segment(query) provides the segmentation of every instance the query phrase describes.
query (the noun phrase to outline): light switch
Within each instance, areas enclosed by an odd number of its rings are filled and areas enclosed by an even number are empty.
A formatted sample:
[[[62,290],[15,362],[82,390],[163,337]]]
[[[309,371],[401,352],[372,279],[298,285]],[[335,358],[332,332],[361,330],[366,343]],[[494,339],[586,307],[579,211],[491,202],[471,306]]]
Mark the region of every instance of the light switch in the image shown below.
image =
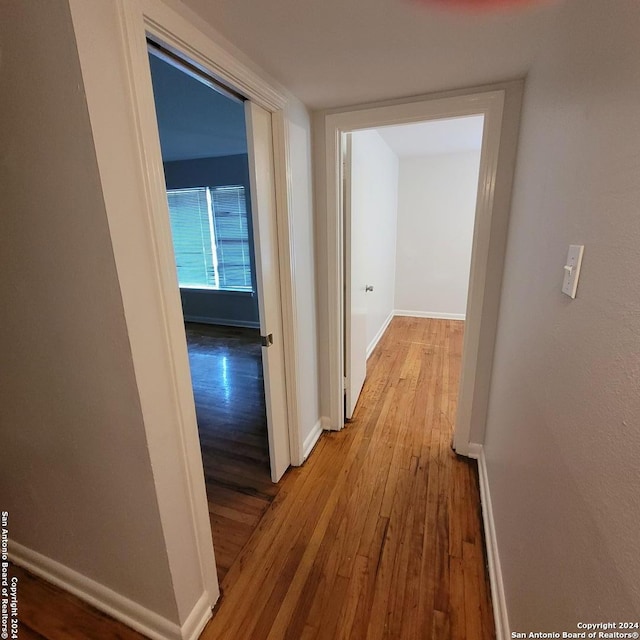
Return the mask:
[[[567,261],[564,267],[564,277],[562,289],[562,292],[574,299],[576,295],[578,281],[584,249],[584,245],[570,245],[568,254]]]

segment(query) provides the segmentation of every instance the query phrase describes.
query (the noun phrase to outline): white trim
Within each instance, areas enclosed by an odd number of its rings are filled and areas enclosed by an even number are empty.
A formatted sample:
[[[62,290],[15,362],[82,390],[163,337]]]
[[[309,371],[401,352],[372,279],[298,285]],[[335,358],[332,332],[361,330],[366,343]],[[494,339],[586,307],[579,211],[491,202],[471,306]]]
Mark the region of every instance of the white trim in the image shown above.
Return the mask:
[[[367,360],[370,357],[378,343],[384,334],[393,318],[396,313],[392,310],[387,318],[384,322],[380,329],[367,347],[366,356]]]
[[[224,326],[260,329],[260,323],[256,321],[233,320],[222,318],[213,318],[209,316],[203,316],[185,315],[183,319],[187,322]]]
[[[192,609],[189,595],[195,585],[210,595],[209,607],[216,602],[219,592],[190,378],[180,299],[175,267],[171,265],[171,235],[168,226],[159,233],[155,212],[160,205],[168,215],[161,165],[148,162],[158,151],[143,144],[156,125],[147,115],[154,110],[145,36],[145,17],[137,0],[122,0],[88,4],[82,0],[69,1],[96,154],[97,165],[127,328],[154,485],[155,497],[172,581],[164,588],[171,588],[176,599],[178,620],[186,620]],[[154,339],[154,350],[149,349],[149,331]],[[163,389],[161,400],[157,389]],[[169,15],[166,24],[173,24]]]
[[[146,433],[158,507],[180,621],[192,614],[188,595],[196,582],[210,595],[209,605],[214,605],[219,593],[187,353],[178,285],[174,262],[146,41],[147,34],[211,72],[215,77],[240,91],[255,104],[271,111],[276,149],[284,148],[284,127],[276,127],[287,98],[218,43],[216,34],[205,33],[160,0],[105,0],[90,6],[83,0],[70,0],[71,10],[110,233]],[[277,172],[288,169],[288,157],[279,158],[275,149],[278,228],[289,215],[283,204],[287,199]],[[144,320],[146,312],[154,321],[155,350],[150,356]],[[295,407],[296,387],[289,378],[290,368],[285,368],[286,399]],[[292,272],[282,269],[291,252],[280,252],[280,279]],[[109,43],[109,56],[96,54],[95,42]],[[161,411],[157,401],[159,383],[165,390]],[[114,117],[120,125],[117,135],[112,135]],[[281,286],[281,299],[294,284]],[[130,256],[140,254],[141,269]],[[109,69],[101,69],[105,56],[110,61]],[[288,429],[287,421],[279,421],[279,428]],[[123,150],[127,155],[125,164],[118,154]],[[281,301],[284,313],[292,306]],[[141,293],[148,304],[143,307]],[[284,438],[290,448],[288,433]]]
[[[394,310],[394,316],[423,318],[438,319],[459,320],[463,321],[467,318],[465,314],[460,314],[437,312],[431,312],[408,310]]]
[[[209,602],[209,597],[207,593],[203,593],[194,606],[191,612],[181,627],[181,637],[185,640],[198,640],[208,622],[212,617],[212,608]]]
[[[469,443],[467,457],[478,460],[482,453],[483,445],[476,443]]]
[[[179,455],[186,473],[189,506],[202,581],[217,602],[219,590],[203,474],[191,380],[185,341],[181,302],[177,279],[166,197],[166,188],[160,150],[146,39],[147,32],[156,30],[164,34],[170,44],[182,42],[186,38],[197,37],[198,32],[177,14],[158,2],[119,0],[118,5],[124,53],[138,157],[139,175],[143,183],[144,209],[141,213],[145,219],[147,233],[151,236],[156,273],[156,285],[160,300],[167,350],[171,366],[169,372],[175,404],[175,416],[180,445]],[[161,463],[155,466],[156,488],[165,537],[171,524],[171,503],[168,498],[165,502],[158,488],[165,479],[161,478],[163,470]],[[179,541],[175,535],[168,546],[170,570],[174,581],[180,570]],[[150,376],[151,371],[141,370],[137,375]],[[120,274],[121,287],[124,277]],[[141,397],[143,408],[145,400]]]
[[[297,374],[298,340],[297,307],[295,283],[295,259],[292,194],[289,131],[285,121],[284,111],[280,109],[272,114],[272,133],[274,152],[274,168],[280,285],[282,332],[284,343],[284,354],[285,386],[287,398],[288,432],[289,437],[290,461],[293,466],[300,466],[306,457],[300,439],[300,428],[302,421],[298,399],[301,395],[300,379]]]
[[[182,627],[105,586],[53,560],[14,541],[10,541],[9,557],[15,564],[25,568],[36,575],[74,595],[108,615],[154,640],[196,640],[211,616],[211,597],[207,592],[203,592]]]
[[[333,430],[337,430],[337,428],[333,428],[331,425],[331,421],[330,417],[326,416],[321,416],[320,420],[321,424],[323,430],[331,431]]]
[[[466,456],[474,422],[475,430],[481,430],[486,414],[503,268],[523,83],[518,81],[487,87],[449,92],[397,101],[357,106],[319,113],[316,117],[317,202],[318,218],[326,221],[325,271],[326,307],[329,311],[327,338],[328,353],[327,402],[332,425],[340,430],[344,425],[343,380],[344,376],[343,241],[343,224],[340,199],[341,138],[344,133],[383,126],[481,114],[485,116],[470,275],[457,420],[453,443],[457,452]]]
[[[496,640],[506,640],[511,637],[505,594],[492,507],[487,469],[483,446],[476,443],[469,443],[469,457],[477,459],[478,463],[479,482],[488,566],[494,615],[496,632]]]
[[[316,444],[323,431],[323,421],[321,417],[314,426],[309,434],[305,439],[303,445],[303,457],[305,461],[312,451]]]
[[[154,38],[158,39],[174,53],[181,57],[186,56],[197,67],[269,111],[277,111],[286,105],[286,97],[270,83],[266,81],[201,30],[193,25],[170,7],[157,0],[137,0],[139,7],[134,9],[145,14],[145,22]],[[130,3],[135,0],[126,0]]]

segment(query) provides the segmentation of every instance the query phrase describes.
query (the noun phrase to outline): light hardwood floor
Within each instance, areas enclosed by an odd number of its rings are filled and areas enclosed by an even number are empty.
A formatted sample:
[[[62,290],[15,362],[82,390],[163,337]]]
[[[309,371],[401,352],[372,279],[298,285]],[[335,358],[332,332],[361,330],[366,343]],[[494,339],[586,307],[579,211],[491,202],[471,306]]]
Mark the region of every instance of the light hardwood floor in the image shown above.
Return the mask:
[[[369,361],[365,387],[351,423],[340,433],[324,434],[306,466],[289,471],[280,490],[257,529],[223,581],[224,598],[202,637],[206,639],[378,639],[383,638],[488,640],[495,637],[483,547],[477,469],[474,461],[459,458],[450,450],[459,378],[463,331],[462,322],[396,317]]]
[[[463,327],[461,322],[396,317],[369,361],[367,381],[353,420],[340,433],[325,433],[305,466],[288,471],[259,524],[222,581],[223,596],[214,616],[202,635],[203,640],[320,639],[394,638],[412,640],[490,640],[495,637],[483,547],[476,462],[458,457],[450,450],[460,368]],[[88,607],[34,579],[35,586],[20,593],[30,616],[38,617],[43,610],[56,614],[56,599],[73,603],[66,620],[30,626],[42,638],[139,638],[114,621],[118,632],[95,627],[96,633],[85,633],[92,620],[105,618]],[[47,602],[34,602],[38,589],[46,591]],[[47,631],[55,626],[65,628],[65,634]]]

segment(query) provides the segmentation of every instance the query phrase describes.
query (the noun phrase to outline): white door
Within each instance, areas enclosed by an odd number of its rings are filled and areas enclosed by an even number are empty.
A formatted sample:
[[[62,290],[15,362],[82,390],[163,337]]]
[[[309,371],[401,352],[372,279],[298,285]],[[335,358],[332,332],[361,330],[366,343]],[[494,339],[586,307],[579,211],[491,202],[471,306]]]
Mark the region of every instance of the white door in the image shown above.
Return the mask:
[[[344,272],[345,294],[344,316],[345,320],[345,419],[352,417],[366,377],[367,326],[366,273],[366,224],[365,213],[358,207],[352,209],[351,204],[352,182],[352,140],[350,134],[345,134],[343,140],[343,169],[342,192],[344,231]]]
[[[271,113],[246,100],[245,108],[250,176],[251,200],[261,335],[263,339],[262,355],[266,405],[271,475],[273,482],[278,482],[290,464],[284,358],[279,271],[274,172],[274,162]]]

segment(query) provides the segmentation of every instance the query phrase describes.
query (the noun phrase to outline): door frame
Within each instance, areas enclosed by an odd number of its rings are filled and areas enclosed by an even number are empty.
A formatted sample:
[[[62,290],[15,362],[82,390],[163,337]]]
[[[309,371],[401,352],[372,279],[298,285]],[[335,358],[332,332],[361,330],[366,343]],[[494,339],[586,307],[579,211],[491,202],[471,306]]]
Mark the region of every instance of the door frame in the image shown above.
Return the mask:
[[[155,272],[155,293],[161,300],[163,330],[170,366],[166,373],[171,383],[173,409],[171,419],[178,434],[178,448],[175,455],[185,474],[188,509],[192,523],[201,579],[214,603],[219,593],[193,396],[166,199],[166,189],[157,126],[146,39],[150,37],[263,108],[271,114],[274,162],[273,184],[276,216],[278,263],[284,349],[282,367],[285,372],[287,421],[273,426],[283,432],[289,449],[284,453],[292,465],[303,463],[298,428],[298,391],[296,370],[297,354],[294,275],[294,256],[289,177],[289,145],[285,114],[287,100],[283,93],[238,60],[209,36],[168,6],[156,0],[116,0],[122,39],[121,43],[130,95],[131,113],[138,154],[137,164],[144,194],[141,218],[151,242]],[[171,530],[172,506],[160,488],[174,481],[167,470],[159,463],[155,468],[158,504],[165,529]],[[169,556],[173,575],[181,575],[180,558]],[[137,371],[138,378],[152,376],[152,372],[141,367]],[[154,400],[151,396],[140,397],[143,408]],[[78,20],[82,20],[85,8],[76,10]],[[150,456],[154,457],[154,446],[150,443]]]
[[[343,238],[344,222],[341,204],[341,142],[343,133],[386,126],[473,115],[485,115],[472,253],[458,407],[453,444],[457,453],[468,456],[474,444],[483,442],[501,286],[523,87],[523,81],[514,81],[491,86],[419,97],[407,100],[364,105],[319,114],[320,140],[324,137],[323,155],[325,184],[317,189],[325,196],[327,252],[326,278],[327,308],[331,310],[328,319],[328,393],[329,429],[340,430],[344,425],[344,303]]]
[[[353,294],[351,284],[351,261],[347,259],[349,255],[349,246],[351,239],[352,226],[351,213],[352,184],[351,179],[352,157],[352,141],[350,133],[346,133],[342,135],[341,146],[342,169],[341,178],[341,205],[343,220],[343,255],[344,301],[345,309],[351,301]],[[351,391],[350,378],[352,371],[350,360],[351,346],[350,338],[351,334],[352,315],[348,313],[343,313],[344,348],[343,356],[344,370],[345,419],[350,419],[349,410],[351,402]]]
[[[278,261],[277,225],[273,177],[274,156],[273,145],[272,114],[250,100],[246,100],[243,105],[247,135],[251,198],[251,208],[255,262],[255,277],[257,289],[260,327],[262,339],[262,362],[271,480],[277,483],[291,464],[291,458],[286,426],[288,421],[287,409],[286,376],[284,365],[284,337],[282,331],[282,315]]]

